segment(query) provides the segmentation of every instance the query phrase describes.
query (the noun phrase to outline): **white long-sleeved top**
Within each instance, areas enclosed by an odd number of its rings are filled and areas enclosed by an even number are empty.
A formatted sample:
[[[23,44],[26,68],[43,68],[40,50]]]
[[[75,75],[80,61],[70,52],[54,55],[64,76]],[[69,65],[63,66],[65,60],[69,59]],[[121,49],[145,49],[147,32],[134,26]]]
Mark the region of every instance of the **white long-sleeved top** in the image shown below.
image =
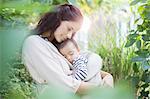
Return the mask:
[[[68,66],[72,65],[60,54],[55,46],[50,42],[45,40],[39,36],[37,35],[33,35],[26,38],[26,39],[23,46],[22,53],[22,58],[23,62],[27,68],[29,72],[35,81],[39,82],[37,83],[52,85],[56,86],[70,92],[74,92],[75,93],[79,87],[81,83],[81,81],[77,80],[71,76],[69,76],[71,72],[70,67]]]
[[[26,39],[23,45],[22,54],[22,60],[32,77],[35,81],[41,84],[52,85],[62,88],[67,91],[75,93],[79,87],[81,83],[81,81],[77,80],[73,77],[72,76],[72,71],[69,69],[73,69],[73,66],[69,63],[67,59],[66,59],[62,56],[54,45],[50,42],[45,40],[39,36],[37,35],[33,35],[26,38]],[[102,63],[101,65],[102,59],[96,54],[92,53],[88,59],[87,68],[88,69],[87,73],[87,77],[84,81],[95,83],[100,81],[101,79],[99,71],[102,65]],[[84,54],[88,54],[86,53],[81,53]],[[99,79],[100,77],[100,80]]]

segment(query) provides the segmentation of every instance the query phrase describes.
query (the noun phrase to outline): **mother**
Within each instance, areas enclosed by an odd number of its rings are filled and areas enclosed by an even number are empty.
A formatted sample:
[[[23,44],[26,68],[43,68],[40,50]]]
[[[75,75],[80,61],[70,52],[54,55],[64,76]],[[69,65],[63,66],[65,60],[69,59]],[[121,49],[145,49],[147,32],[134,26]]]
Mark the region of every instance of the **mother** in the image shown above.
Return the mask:
[[[80,28],[82,24],[83,18],[82,14],[78,8],[72,5],[68,4],[63,4],[65,5],[59,5],[53,12],[49,12],[44,15],[40,20],[35,30],[38,35],[33,35],[28,37],[25,41],[23,47],[22,56],[24,64],[26,65],[32,77],[39,83],[57,86],[66,90],[70,92],[79,93],[85,92],[87,90],[92,87],[93,87],[93,85],[87,82],[78,81],[70,76],[68,75],[72,72],[71,71],[69,66],[71,65],[58,51],[56,47],[58,43],[60,43],[65,40],[67,39],[71,39]]]

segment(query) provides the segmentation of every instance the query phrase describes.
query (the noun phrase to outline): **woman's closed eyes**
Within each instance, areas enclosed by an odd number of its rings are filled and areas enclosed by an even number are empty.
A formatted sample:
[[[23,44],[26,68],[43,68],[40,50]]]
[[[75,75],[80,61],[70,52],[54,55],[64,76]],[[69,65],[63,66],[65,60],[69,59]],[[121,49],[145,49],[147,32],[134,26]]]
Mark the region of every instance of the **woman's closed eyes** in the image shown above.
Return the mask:
[[[72,31],[73,30],[72,26],[71,28],[68,28],[68,31]]]

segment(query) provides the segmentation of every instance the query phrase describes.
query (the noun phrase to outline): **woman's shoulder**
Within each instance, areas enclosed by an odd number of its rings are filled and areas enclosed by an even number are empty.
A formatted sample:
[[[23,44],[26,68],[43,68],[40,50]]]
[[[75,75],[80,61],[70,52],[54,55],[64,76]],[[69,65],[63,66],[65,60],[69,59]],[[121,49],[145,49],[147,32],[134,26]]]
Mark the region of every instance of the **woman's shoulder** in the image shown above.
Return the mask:
[[[81,50],[81,55],[85,55],[88,59],[89,60],[95,60],[102,61],[102,60],[101,56],[94,52],[89,51],[87,50],[83,50],[82,52]]]
[[[36,46],[34,45],[43,45],[45,42],[46,41],[39,36],[40,35],[31,35],[29,36],[25,39],[24,44],[28,44]]]
[[[101,56],[96,53],[88,50],[81,50],[80,54],[81,52],[81,55],[85,55],[92,56],[99,57]]]
[[[28,36],[25,40],[26,42],[29,41],[27,42],[32,42],[36,40],[39,40],[40,36],[36,35],[32,35]]]
[[[32,36],[28,36],[25,40],[23,46],[23,47],[27,48],[26,47],[30,49],[40,50],[43,51],[41,50],[45,51],[47,50],[50,51],[54,50],[52,51],[57,51],[56,47],[50,42],[45,40],[41,37],[38,35],[30,35]]]

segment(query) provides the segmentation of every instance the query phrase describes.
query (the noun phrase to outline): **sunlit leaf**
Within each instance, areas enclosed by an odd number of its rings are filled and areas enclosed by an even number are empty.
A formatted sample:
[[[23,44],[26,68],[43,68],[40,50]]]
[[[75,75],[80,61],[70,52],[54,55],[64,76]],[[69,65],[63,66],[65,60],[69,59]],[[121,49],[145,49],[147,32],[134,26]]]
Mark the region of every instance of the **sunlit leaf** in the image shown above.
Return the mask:
[[[135,5],[141,1],[139,0],[135,0],[130,3],[131,6]]]
[[[77,0],[66,0],[71,4],[77,5],[75,4],[77,4]]]
[[[143,7],[146,5],[142,5],[138,7],[138,13],[141,14],[142,14],[145,8]]]

